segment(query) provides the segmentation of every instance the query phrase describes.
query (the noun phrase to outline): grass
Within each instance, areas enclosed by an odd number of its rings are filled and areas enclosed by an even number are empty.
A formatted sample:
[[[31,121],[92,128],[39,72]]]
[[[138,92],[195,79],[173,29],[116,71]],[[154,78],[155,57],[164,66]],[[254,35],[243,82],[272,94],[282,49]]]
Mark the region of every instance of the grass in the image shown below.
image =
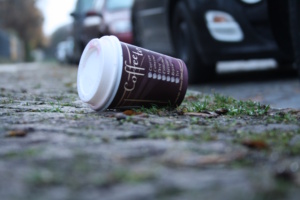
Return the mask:
[[[250,100],[244,101],[237,100],[231,97],[225,96],[218,94],[212,95],[187,95],[182,105],[175,110],[170,110],[170,108],[160,108],[156,106],[149,108],[143,108],[138,111],[150,114],[159,114],[163,112],[181,112],[185,113],[190,112],[215,112],[218,110],[226,110],[225,115],[232,117],[245,116],[256,117],[253,119],[264,120],[264,123],[297,123],[299,120],[297,116],[293,111],[287,112],[283,112],[279,111],[274,113],[270,112],[270,106],[261,104]],[[150,139],[167,139],[172,140],[203,141],[217,140],[217,133],[228,132],[228,128],[236,126],[236,122],[232,125],[220,124],[217,119],[203,119],[202,122],[200,117],[191,117],[190,124],[186,124],[185,127],[179,127],[172,123],[167,123],[162,125],[158,125],[149,131],[147,137]],[[270,147],[271,150],[277,151],[289,155],[295,155],[300,154],[300,143],[291,145],[290,142],[295,135],[300,134],[300,130],[289,130],[285,131],[280,129],[275,129],[264,131],[263,129],[261,133],[243,132],[232,132],[233,140],[240,144],[247,140],[254,141],[261,141]],[[195,125],[199,130],[197,134],[189,135],[182,133],[181,129],[186,128],[192,129]],[[209,123],[212,125],[208,132],[206,129],[199,129],[198,125],[206,127]]]
[[[4,155],[3,157],[6,158],[14,159],[15,158],[27,158],[34,157],[40,154],[41,153],[41,149],[36,149],[30,148],[32,149],[28,149],[20,151],[12,151],[5,154]]]
[[[266,120],[267,120],[268,123],[295,123],[299,121],[299,119],[297,119],[296,115],[295,115],[291,112],[284,113],[280,112],[276,113],[272,116],[268,116]]]
[[[192,97],[187,97],[183,105],[185,108],[187,112],[199,112],[210,111],[212,112],[217,110],[222,109],[227,111],[227,115],[235,116],[242,115],[257,116],[261,116],[267,114],[270,108],[270,106],[266,105],[262,105],[259,103],[250,100],[246,101],[237,100],[231,97],[225,96],[219,94],[215,94],[212,96],[208,95],[204,95],[200,96],[196,99],[190,98]]]
[[[246,101],[237,100],[231,97],[225,96],[219,94],[209,95],[191,95],[187,94],[185,98],[181,106],[180,106],[175,110],[171,107],[165,107],[161,108],[157,106],[153,105],[152,107],[147,108],[143,107],[135,110],[139,112],[150,114],[162,115],[166,114],[167,115],[173,112],[183,113],[190,112],[214,112],[220,110],[230,116],[239,116],[243,115],[256,116],[262,116],[267,114],[270,108],[270,105],[263,105],[259,103],[250,100]]]
[[[47,161],[32,168],[32,170],[27,173],[25,177],[25,181],[29,186],[42,188],[52,186],[66,186],[73,190],[78,190],[84,187],[94,187],[101,188],[101,187],[108,188],[120,184],[130,184],[134,185],[142,182],[151,181],[156,178],[155,173],[151,170],[135,170],[127,168],[121,167],[115,167],[111,166],[109,169],[100,162],[96,161],[89,157],[81,155],[77,155],[72,160],[68,160],[61,164],[59,160],[53,161]]]
[[[41,109],[40,112],[51,113],[63,113],[62,108],[63,107],[57,106],[58,107],[54,106],[53,107],[48,109],[49,108]]]
[[[134,110],[138,113],[142,113],[153,114],[159,114],[161,112],[165,112],[169,109],[167,108],[161,108],[156,105],[152,105],[151,107],[142,107]]]
[[[6,100],[2,100],[1,99],[0,104],[13,104],[14,102],[14,100],[12,99],[8,99]]]
[[[216,138],[213,134],[206,132],[205,132],[202,134],[189,135],[177,133],[172,133],[162,132],[156,131],[158,132],[153,131],[148,134],[148,138],[153,139],[163,139],[167,140],[184,141],[191,141],[198,142],[211,141],[216,140]]]
[[[63,177],[52,171],[44,169],[36,169],[26,175],[26,180],[27,184],[29,184],[38,187],[52,186],[62,184],[64,180],[63,181]]]
[[[206,131],[204,130],[196,134],[185,134],[180,131],[180,129],[186,128],[181,125],[175,125],[172,123],[166,123],[168,124],[158,125],[149,131],[147,135],[147,138],[152,139],[163,139],[167,140],[184,141],[193,141],[197,142],[210,141],[217,139],[216,138],[213,131]]]

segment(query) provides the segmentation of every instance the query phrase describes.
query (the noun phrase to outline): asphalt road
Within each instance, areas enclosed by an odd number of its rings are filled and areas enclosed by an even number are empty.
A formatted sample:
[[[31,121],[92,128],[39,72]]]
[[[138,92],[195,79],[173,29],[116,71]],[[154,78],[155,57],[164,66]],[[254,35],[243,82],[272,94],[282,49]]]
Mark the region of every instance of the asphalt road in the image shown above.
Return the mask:
[[[300,80],[297,75],[296,71],[288,69],[279,69],[275,69],[265,70],[260,70],[244,72],[240,72],[220,73],[211,81],[205,84],[193,85],[190,86],[189,89],[211,94],[212,93],[219,93],[227,96],[231,96],[237,99],[242,100],[246,100],[250,99],[265,104],[267,104],[274,108],[293,108],[300,109]]]

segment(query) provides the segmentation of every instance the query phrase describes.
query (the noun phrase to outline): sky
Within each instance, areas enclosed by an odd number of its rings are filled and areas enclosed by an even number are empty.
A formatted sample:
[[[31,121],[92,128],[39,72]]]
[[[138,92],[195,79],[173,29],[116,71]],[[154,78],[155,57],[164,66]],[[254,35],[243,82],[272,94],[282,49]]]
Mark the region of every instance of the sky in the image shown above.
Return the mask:
[[[76,1],[77,0],[38,0],[38,4],[37,5],[38,7],[42,12],[44,16],[44,22],[43,29],[46,36],[50,36],[55,30],[61,26],[70,23],[72,20],[72,16],[71,18],[70,14],[74,9]]]

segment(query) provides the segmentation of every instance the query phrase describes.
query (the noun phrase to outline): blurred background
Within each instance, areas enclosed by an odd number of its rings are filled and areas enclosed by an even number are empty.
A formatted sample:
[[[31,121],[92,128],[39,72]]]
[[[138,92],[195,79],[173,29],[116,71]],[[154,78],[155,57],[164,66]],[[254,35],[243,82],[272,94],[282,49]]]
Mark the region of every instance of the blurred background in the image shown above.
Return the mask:
[[[70,32],[70,24],[72,21],[70,14],[74,8],[75,0],[65,0],[63,4],[56,0],[0,0],[0,42],[1,46],[0,53],[0,62],[21,62],[40,61],[46,59],[54,59],[55,57],[57,43],[65,38]]]
[[[300,1],[294,0],[285,1],[259,0],[233,0],[229,1],[219,0],[194,1],[182,0],[65,0],[0,0],[0,63],[36,62],[54,62],[60,64],[77,66],[82,52],[86,44],[93,38],[98,38],[104,35],[116,35],[121,41],[180,58],[187,64],[190,84],[202,84],[194,86],[190,85],[193,89],[208,92],[221,92],[242,99],[257,99],[265,103],[264,98],[257,95],[267,93],[274,82],[263,91],[253,90],[240,87],[235,87],[231,84],[240,85],[246,82],[249,86],[262,88],[259,84],[255,86],[254,82],[279,79],[278,84],[282,86],[282,78],[294,80],[286,85],[284,90],[292,86],[292,93],[300,96],[300,92],[297,75],[300,70],[300,49],[300,39],[297,35],[300,31],[299,18]],[[226,93],[224,85],[234,89]],[[239,75],[234,72],[248,72]],[[261,73],[251,73],[254,71],[264,71]],[[293,101],[298,104],[300,98]],[[246,91],[241,97],[241,90]],[[280,86],[278,92],[283,91]]]
[[[221,72],[228,61],[236,60],[245,61],[252,59],[261,60],[263,64],[257,64],[264,67],[293,66],[294,59],[292,51],[287,50],[292,43],[288,35],[287,16],[273,10],[284,7],[267,0],[233,0],[225,3],[221,0],[191,2],[184,0],[171,1],[167,0],[125,0],[121,1],[115,0],[66,0],[62,2],[58,0],[0,0],[0,42],[1,46],[0,57],[0,62],[22,62],[48,60],[55,60],[62,63],[77,64],[85,46],[90,39],[107,35],[115,35],[122,41],[134,44],[152,50],[181,58],[186,62],[190,72],[190,83],[203,82],[212,79],[216,72]],[[230,70],[245,69],[244,62],[229,66]],[[281,36],[284,36],[284,42],[280,41]],[[285,42],[289,45],[280,45]]]
[[[0,43],[1,47],[0,54],[0,62],[4,63],[11,62],[53,61],[57,61],[68,64],[78,64],[82,52],[87,42],[93,38],[100,37],[103,35],[115,35],[121,40],[128,43],[132,43],[131,22],[131,14],[130,10],[134,0],[126,0],[122,1],[112,0],[65,0],[62,2],[58,0],[0,0]]]
[[[226,4],[219,0],[198,2],[192,5],[183,0],[173,1],[125,0],[121,1],[113,0],[66,0],[62,2],[55,0],[0,0],[0,7],[1,47],[1,58],[14,61],[31,61],[41,49],[46,57],[56,56],[59,60],[69,62],[77,62],[84,47],[90,39],[110,34],[116,35],[120,40],[172,55],[176,55],[184,60],[194,68],[195,61],[211,68],[220,60],[258,58],[274,58],[280,63],[291,62],[291,58],[280,51],[272,33],[273,29],[266,0],[250,0],[231,1]],[[211,71],[205,67],[202,71]]]

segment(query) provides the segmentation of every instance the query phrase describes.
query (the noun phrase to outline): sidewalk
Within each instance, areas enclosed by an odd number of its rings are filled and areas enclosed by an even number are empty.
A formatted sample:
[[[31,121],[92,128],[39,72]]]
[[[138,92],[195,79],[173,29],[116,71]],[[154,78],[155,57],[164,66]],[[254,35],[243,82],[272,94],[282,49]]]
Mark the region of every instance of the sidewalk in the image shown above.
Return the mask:
[[[99,113],[93,111],[79,100],[76,89],[76,67],[58,66],[54,64],[27,64],[15,66],[0,66],[0,199],[10,200],[25,199],[31,200],[36,199],[50,200],[81,199],[129,200],[138,199],[179,199],[298,199],[300,195],[300,111],[288,109],[277,110],[250,102],[240,102],[228,97],[207,95],[188,91],[184,104],[176,110],[169,110],[153,108],[122,112],[110,111]]]

